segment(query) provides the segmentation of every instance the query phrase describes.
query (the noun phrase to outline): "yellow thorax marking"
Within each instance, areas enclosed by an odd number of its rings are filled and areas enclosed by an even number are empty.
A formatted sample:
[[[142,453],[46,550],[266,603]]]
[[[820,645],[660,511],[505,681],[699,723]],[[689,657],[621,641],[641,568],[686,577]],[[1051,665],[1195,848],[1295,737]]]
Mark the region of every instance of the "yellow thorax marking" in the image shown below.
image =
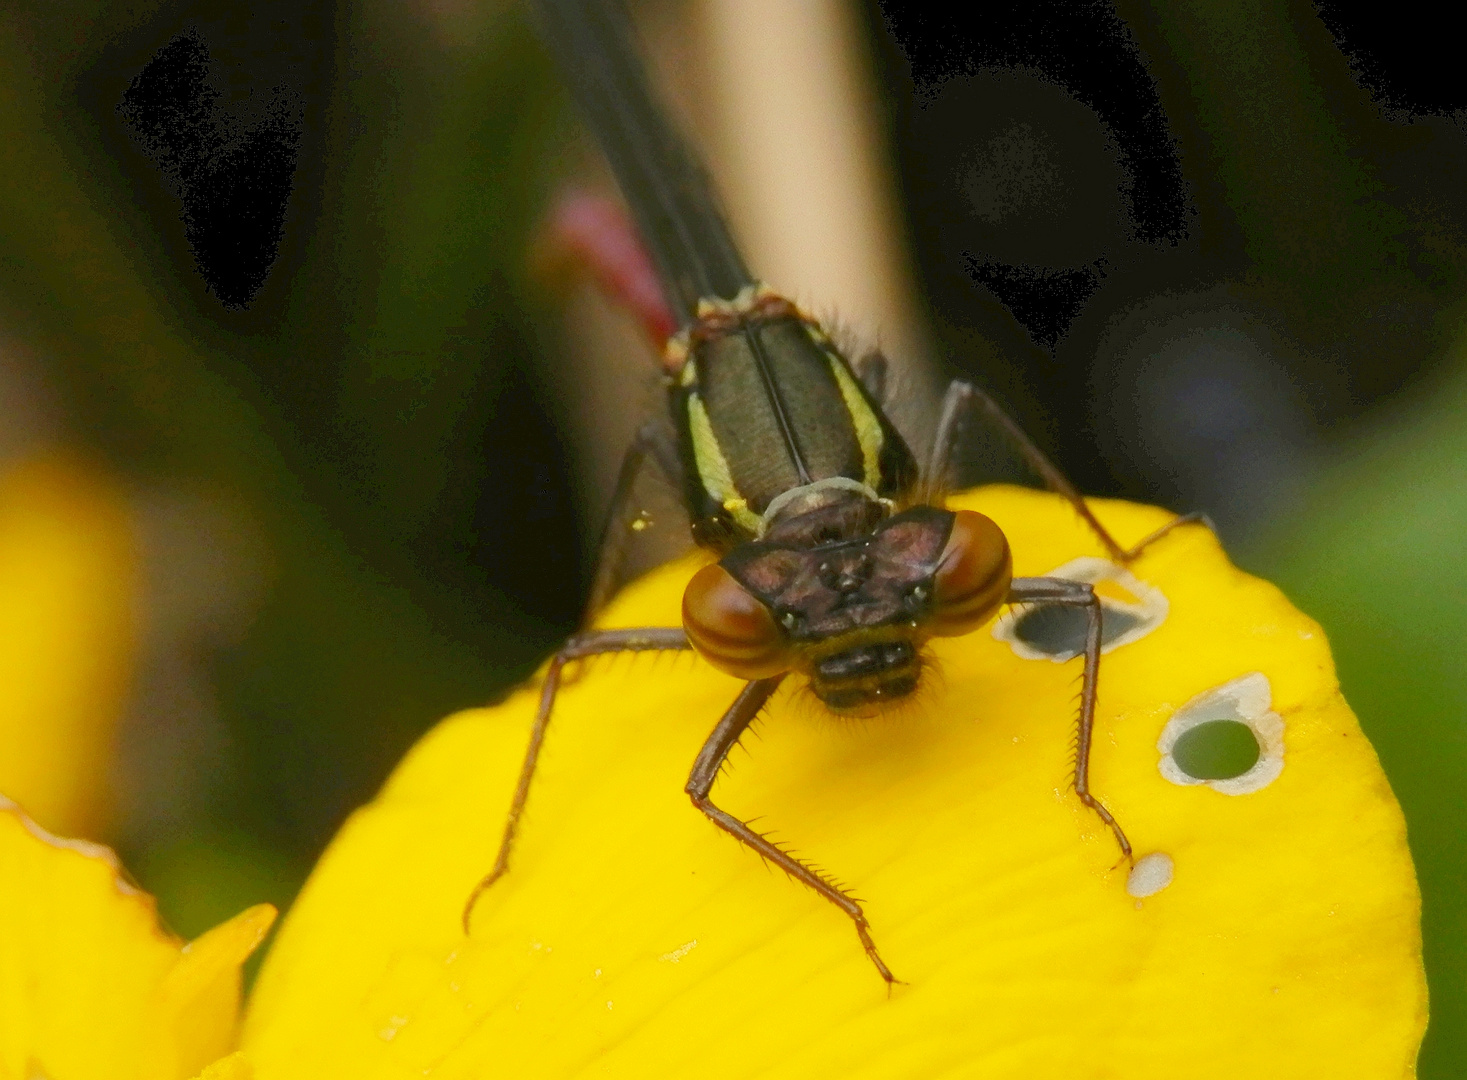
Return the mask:
[[[757,533],[761,524],[761,518],[749,509],[747,502],[736,489],[727,460],[722,452],[701,398],[696,392],[689,394],[687,401],[689,424],[694,455],[698,473],[710,498],[728,512],[739,525],[752,533]]]
[[[867,486],[873,489],[881,488],[880,455],[884,445],[884,435],[879,419],[863,395],[847,365],[832,353],[827,351],[827,358],[843,398],[855,430],[862,453],[864,479]]]
[[[753,512],[735,484],[732,471],[715,434],[705,406],[697,392],[698,372],[691,348],[691,327],[685,327],[666,342],[664,364],[677,384],[688,391],[687,406],[693,452],[699,476],[709,497],[726,511],[739,526],[756,535],[762,534],[768,519]],[[824,352],[858,440],[862,456],[862,481],[845,481],[869,492],[872,499],[882,483],[880,457],[886,439],[878,416],[820,324],[799,308],[794,311]],[[763,283],[744,287],[732,300],[714,297],[699,299],[694,317],[701,320],[718,315],[745,316],[763,300],[779,295]]]

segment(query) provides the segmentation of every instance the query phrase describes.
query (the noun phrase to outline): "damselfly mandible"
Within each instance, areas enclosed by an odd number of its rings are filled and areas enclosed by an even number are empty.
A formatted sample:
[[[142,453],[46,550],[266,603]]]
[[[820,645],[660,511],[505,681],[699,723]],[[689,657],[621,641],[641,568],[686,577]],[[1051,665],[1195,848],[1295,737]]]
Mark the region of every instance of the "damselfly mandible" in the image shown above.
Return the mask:
[[[710,792],[728,754],[785,677],[795,675],[835,714],[871,716],[914,693],[923,675],[923,644],[932,637],[971,634],[1009,604],[1039,604],[1078,608],[1086,618],[1074,792],[1108,827],[1127,860],[1132,848],[1119,824],[1089,788],[1088,773],[1102,637],[1102,607],[1090,584],[1059,578],[1013,578],[1008,541],[995,523],[977,512],[945,510],[940,500],[961,422],[973,412],[1004,435],[1052,489],[1070,501],[1116,562],[1132,561],[1149,543],[1196,516],[1180,517],[1130,549],[1122,548],[1096,519],[1077,490],[988,396],[969,382],[953,382],[944,399],[930,452],[921,466],[883,410],[885,363],[876,353],[853,365],[815,320],[750,275],[697,159],[655,102],[621,0],[535,0],[538,27],[603,147],[657,270],[676,330],[665,346],[672,425],[645,425],[624,460],[608,520],[622,522],[639,472],[650,463],[681,483],[697,542],[721,556],[692,577],[683,598],[683,626],[586,631],[570,639],[552,658],[495,865],[470,895],[463,915],[466,931],[477,898],[505,874],[566,663],[606,653],[688,649],[748,683],[714,728],[693,765],[685,791],[712,822],[837,906],[851,919],[867,955],[888,984],[896,980],[876,948],[858,900],[712,802]],[[604,603],[611,579],[601,572],[591,594],[590,616]],[[620,534],[611,527],[601,557],[610,566]]]

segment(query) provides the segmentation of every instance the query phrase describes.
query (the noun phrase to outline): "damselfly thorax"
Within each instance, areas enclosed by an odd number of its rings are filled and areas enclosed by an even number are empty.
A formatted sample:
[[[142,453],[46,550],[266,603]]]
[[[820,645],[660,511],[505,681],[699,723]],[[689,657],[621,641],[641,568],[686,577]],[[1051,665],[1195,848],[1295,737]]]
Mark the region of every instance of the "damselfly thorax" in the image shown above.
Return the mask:
[[[672,424],[645,424],[622,462],[586,626],[614,586],[614,566],[639,473],[652,466],[681,484],[695,540],[718,556],[691,578],[683,597],[683,626],[583,631],[552,657],[495,865],[469,898],[464,914],[466,931],[476,898],[505,873],[566,663],[606,653],[693,649],[714,666],[749,681],[707,738],[684,788],[696,807],[721,828],[840,908],[851,919],[865,952],[888,984],[895,978],[876,950],[863,908],[851,895],[711,801],[711,791],[728,754],[784,679],[794,674],[834,713],[869,716],[915,693],[922,680],[922,646],[930,637],[967,635],[991,620],[1006,603],[1076,608],[1085,616],[1082,689],[1075,746],[1074,792],[1109,827],[1125,859],[1132,849],[1119,824],[1089,789],[1089,763],[1102,637],[1100,601],[1089,584],[1061,578],[1013,578],[1008,541],[995,523],[977,512],[947,510],[940,501],[964,422],[976,418],[1004,436],[1050,487],[1068,499],[1117,562],[1125,562],[1186,518],[1179,518],[1132,548],[1123,550],[1096,519],[1077,490],[985,393],[968,382],[953,382],[944,400],[932,446],[921,466],[883,410],[884,360],[872,353],[854,367],[817,321],[752,277],[729,233],[700,164],[653,99],[621,0],[536,0],[540,28],[609,158],[666,299],[666,309],[642,313],[648,326],[677,328],[664,349]]]
[[[806,676],[814,693],[835,712],[869,715],[916,690],[922,671],[921,644],[933,634],[961,634],[993,613],[1008,594],[1010,563],[1004,535],[986,518],[912,504],[918,469],[905,442],[820,325],[767,287],[750,285],[730,301],[706,300],[691,323],[667,345],[672,413],[677,427],[695,538],[724,557],[695,576],[684,597],[684,627],[693,646],[715,666],[739,677],[758,680],[794,670]]]

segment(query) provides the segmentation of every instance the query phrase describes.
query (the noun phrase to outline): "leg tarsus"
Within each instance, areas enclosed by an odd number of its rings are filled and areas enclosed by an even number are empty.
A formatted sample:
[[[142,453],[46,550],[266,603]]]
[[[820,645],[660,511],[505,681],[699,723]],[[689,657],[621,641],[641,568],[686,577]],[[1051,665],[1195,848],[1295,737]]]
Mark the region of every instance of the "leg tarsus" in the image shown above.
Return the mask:
[[[1150,546],[1167,535],[1176,528],[1191,524],[1199,524],[1215,532],[1213,524],[1206,514],[1200,511],[1194,511],[1186,514],[1179,515],[1157,529],[1121,553],[1117,561],[1126,564],[1136,559]]]
[[[1082,803],[1096,813],[1110,830],[1122,853],[1121,861],[1134,866],[1134,859],[1132,847],[1126,835],[1114,817],[1100,800],[1088,792],[1076,793]]]
[[[463,931],[466,936],[471,934],[471,922],[472,914],[480,897],[494,884],[499,880],[508,867],[507,860],[502,868],[499,864],[475,885],[466,901],[461,917]]]
[[[907,985],[904,980],[898,979],[892,972],[882,959],[870,934],[869,925],[863,916],[855,921],[855,928],[864,950],[868,958],[876,968],[886,984],[890,995],[892,986],[896,984]]]

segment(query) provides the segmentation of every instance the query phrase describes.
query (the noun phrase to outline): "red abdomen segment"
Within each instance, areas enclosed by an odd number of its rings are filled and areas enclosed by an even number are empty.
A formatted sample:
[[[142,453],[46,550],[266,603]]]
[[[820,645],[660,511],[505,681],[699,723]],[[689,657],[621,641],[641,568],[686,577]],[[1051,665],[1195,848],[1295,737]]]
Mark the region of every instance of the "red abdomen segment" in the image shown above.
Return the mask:
[[[553,204],[548,221],[552,243],[566,251],[571,259],[588,271],[600,289],[612,302],[629,310],[643,326],[659,352],[677,327],[662,290],[655,267],[622,204],[611,197],[572,188],[562,193]]]

